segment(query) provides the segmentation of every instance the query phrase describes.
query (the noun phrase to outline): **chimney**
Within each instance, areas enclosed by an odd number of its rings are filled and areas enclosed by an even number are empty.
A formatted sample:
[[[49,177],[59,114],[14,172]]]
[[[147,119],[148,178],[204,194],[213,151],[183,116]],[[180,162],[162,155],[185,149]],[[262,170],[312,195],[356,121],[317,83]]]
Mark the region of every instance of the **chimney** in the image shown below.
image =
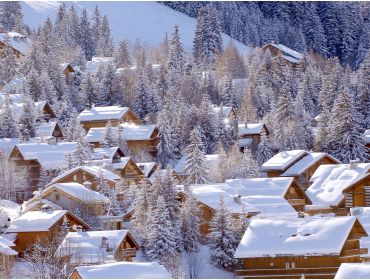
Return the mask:
[[[101,244],[101,248],[106,248],[107,250],[108,246],[108,238],[106,237],[102,237]]]
[[[42,206],[41,207],[41,211],[46,212],[52,211],[53,210],[51,205],[47,204],[46,204]]]
[[[303,212],[300,212],[299,210],[298,214],[298,218],[304,218],[305,217]]]
[[[360,163],[360,161],[358,157],[357,159],[353,160],[352,159],[349,163],[349,168],[352,169],[356,168],[358,163]]]
[[[49,137],[45,137],[45,139],[47,143],[47,144],[52,145],[56,144],[57,143],[56,139],[57,141],[56,137],[51,136]]]
[[[241,196],[239,195],[235,195],[237,196],[233,196],[234,202],[240,205],[241,205]]]
[[[91,189],[92,183],[88,181],[84,181],[86,182],[83,182],[83,186],[88,189]]]

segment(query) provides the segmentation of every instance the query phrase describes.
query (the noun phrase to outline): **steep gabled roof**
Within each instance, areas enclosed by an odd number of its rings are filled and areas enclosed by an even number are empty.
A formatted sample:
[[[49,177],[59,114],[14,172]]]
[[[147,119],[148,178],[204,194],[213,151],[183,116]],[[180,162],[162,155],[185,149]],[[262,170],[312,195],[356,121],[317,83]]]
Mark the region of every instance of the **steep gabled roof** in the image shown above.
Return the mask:
[[[320,161],[321,160],[325,157],[329,158],[338,164],[341,163],[340,161],[330,155],[326,153],[316,152],[318,153],[311,152],[305,156],[285,171],[281,176],[295,176],[299,175],[303,173],[313,165]]]
[[[370,163],[356,163],[352,164],[333,164],[321,165],[315,172],[310,179],[311,185],[306,191],[307,194],[311,199],[314,205],[318,205],[327,207],[336,206],[344,199],[343,191],[350,186],[360,178],[368,173],[370,169]]]
[[[114,106],[102,106],[100,107],[94,107],[90,109],[86,109],[79,114],[78,118],[80,122],[96,121],[105,120],[103,121],[114,120],[119,120],[130,110],[128,107]]]
[[[293,150],[289,151],[284,151],[279,153],[275,155],[267,161],[261,166],[261,170],[264,171],[270,171],[274,170],[283,171],[290,167],[304,156],[307,155],[307,152],[303,150]]]
[[[247,124],[239,124],[238,127],[238,133],[239,137],[250,135],[260,134],[261,133],[263,128],[268,132],[264,124],[262,123],[251,123]]]
[[[235,258],[250,258],[280,256],[308,256],[339,255],[350,233],[356,222],[361,226],[355,217],[338,217],[322,218],[304,217],[306,218],[284,219],[263,219],[253,218],[246,231],[235,253]],[[363,236],[367,236],[365,230]]]

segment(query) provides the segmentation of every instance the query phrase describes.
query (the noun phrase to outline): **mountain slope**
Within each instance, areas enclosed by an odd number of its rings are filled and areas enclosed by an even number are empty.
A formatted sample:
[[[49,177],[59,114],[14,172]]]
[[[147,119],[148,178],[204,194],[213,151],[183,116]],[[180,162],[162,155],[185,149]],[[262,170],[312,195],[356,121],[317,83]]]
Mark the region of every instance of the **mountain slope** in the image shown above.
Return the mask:
[[[186,15],[173,10],[170,8],[155,2],[131,2],[91,1],[87,2],[73,2],[76,8],[80,12],[85,6],[91,16],[97,4],[102,14],[107,16],[110,22],[112,33],[116,42],[123,38],[134,43],[137,39],[149,45],[158,45],[163,39],[166,31],[170,35],[175,24],[179,26],[183,43],[186,50],[191,50],[196,22],[196,20]],[[45,21],[48,16],[54,20],[60,2],[53,1],[43,2],[24,1],[22,5],[25,23],[31,27],[37,27]],[[227,35],[223,35],[223,40],[225,45],[232,39],[239,50],[243,53],[249,48],[247,46],[231,38]],[[66,4],[70,5],[71,1]]]

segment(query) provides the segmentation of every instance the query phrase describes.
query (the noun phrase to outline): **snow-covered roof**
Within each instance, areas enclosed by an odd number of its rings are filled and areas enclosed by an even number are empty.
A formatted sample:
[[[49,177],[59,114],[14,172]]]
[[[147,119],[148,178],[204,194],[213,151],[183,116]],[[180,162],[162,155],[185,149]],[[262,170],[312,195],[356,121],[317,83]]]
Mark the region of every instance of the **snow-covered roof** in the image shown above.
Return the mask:
[[[267,161],[261,166],[261,171],[279,170],[283,171],[290,167],[290,166],[305,155],[307,154],[307,152],[303,150],[292,150],[290,151],[284,151],[279,153],[275,155]]]
[[[92,157],[94,160],[109,159],[113,159],[114,155],[118,152],[119,148],[120,147],[106,147],[104,148],[94,148],[93,152]]]
[[[83,279],[173,279],[164,267],[156,262],[115,262],[113,263],[108,263],[99,265],[87,266],[76,267],[75,269],[78,273]]]
[[[156,162],[148,162],[146,163],[137,163],[138,166],[142,171],[147,178],[149,174],[157,164]]]
[[[42,211],[31,211],[27,212],[13,221],[10,226],[6,229],[6,233],[29,232],[35,232],[48,231],[50,227],[54,225],[58,221],[69,211],[65,210],[44,210]]]
[[[59,142],[55,144],[39,143],[25,143],[17,144],[16,146],[23,156],[25,160],[37,160],[43,168],[48,169],[58,169],[63,168],[66,164],[66,155],[73,153],[77,146],[77,142]]]
[[[174,168],[174,170],[177,174],[182,175],[186,175],[185,172],[186,165],[187,161],[187,158],[185,154],[179,161],[178,161]],[[218,161],[219,155],[217,154],[212,154],[208,155],[205,155],[206,165],[208,169],[212,169]]]
[[[363,138],[366,144],[370,144],[370,129],[369,129],[365,131],[363,135]]]
[[[122,127],[123,140],[150,140],[153,133],[156,128],[156,125],[139,125],[132,123],[123,123],[119,125]]]
[[[230,212],[234,214],[251,213],[259,213],[259,210],[248,204],[243,201],[241,203],[237,203],[234,199],[234,195],[231,194],[223,189],[223,184],[204,184],[200,185],[191,185],[189,188],[194,198],[198,201],[202,203],[215,210],[217,210],[219,206],[221,196],[223,197],[225,206]]]
[[[19,120],[20,116],[21,117],[23,110],[24,103],[13,103],[9,105],[9,106],[12,112],[14,119]],[[40,102],[35,102],[34,105],[40,115],[42,113],[45,106],[47,102],[45,101],[38,101]]]
[[[43,190],[41,194],[41,198],[44,194],[48,193],[51,190],[56,189],[61,191],[85,203],[109,203],[110,201],[108,198],[101,194],[97,192],[87,188],[84,186],[78,183],[72,182],[68,183],[56,183],[52,184]]]
[[[20,94],[8,94],[10,103],[22,103],[23,96]],[[1,106],[5,102],[7,95],[6,93],[0,93],[0,102]]]
[[[6,216],[12,220],[17,219],[15,218],[19,217],[21,210],[21,206],[18,204],[12,201],[8,200],[0,200],[0,212],[2,212],[6,213]]]
[[[238,145],[241,147],[250,147],[253,141],[253,139],[249,138],[241,138],[243,139],[238,139]]]
[[[286,46],[282,44],[270,43],[269,45],[273,46],[273,47],[277,48],[287,55],[287,56],[291,56],[289,57],[294,58],[299,61],[303,56],[302,54],[298,52],[293,50]]]
[[[121,157],[120,162],[116,163],[113,163],[112,166],[114,169],[124,169],[126,165],[127,165],[131,158],[132,157]]]
[[[22,35],[16,32],[9,32],[7,33],[0,33],[0,41],[5,42],[6,40],[6,36],[8,35],[9,40],[9,44],[15,49],[21,53],[24,54],[27,52],[29,46],[28,45],[28,40],[25,35]]]
[[[321,205],[327,207],[338,205],[344,198],[343,190],[352,185],[357,180],[369,172],[370,168],[370,163],[353,163],[349,164],[333,164],[321,165],[312,176],[310,180],[313,184],[305,191],[315,205]]]
[[[293,182],[294,178],[290,177],[274,177],[272,178],[256,178],[234,179],[226,180],[225,182],[228,187],[231,191],[234,190],[236,195],[237,194],[243,197],[246,196],[275,196],[284,197]]]
[[[224,117],[224,121],[227,122],[228,122],[228,118],[230,115],[232,111],[232,107],[227,106],[223,106],[222,109],[222,113]],[[221,107],[216,106],[212,106],[212,108],[215,114],[218,115],[221,109]]]
[[[336,274],[334,279],[370,279],[370,263],[342,263],[339,268]]]
[[[61,71],[65,71],[67,69],[65,68],[71,67],[73,70],[74,72],[74,70],[71,64],[69,63],[63,63],[59,64],[61,69],[63,70]]]
[[[6,85],[1,89],[7,92],[15,91],[15,90],[19,88],[25,83],[26,79],[25,77],[15,77],[6,84]],[[18,101],[14,101],[17,102],[23,102],[20,100]]]
[[[47,122],[39,124],[36,131],[36,135],[39,137],[43,137],[54,136],[52,135],[57,125],[57,122]]]
[[[16,245],[13,242],[1,236],[0,237],[0,254],[11,255],[18,255],[18,253],[14,250],[9,247],[13,247]]]
[[[113,181],[117,181],[121,179],[121,177],[120,177],[113,172],[104,168],[100,166],[80,166],[73,168],[62,173],[53,179],[48,185],[48,186],[75,172],[80,170],[84,172],[92,175],[96,177],[103,176],[101,177],[105,180]]]
[[[238,135],[240,136],[251,135],[260,134],[264,126],[264,124],[262,123],[252,123],[248,124],[239,124],[238,127]]]
[[[58,256],[67,256],[72,255],[71,263],[84,264],[93,264],[101,262],[110,257],[107,255],[114,255],[116,251],[128,233],[128,230],[110,230],[108,231],[99,231],[77,232],[69,232],[66,236],[63,241],[60,245],[57,251]],[[106,238],[107,246],[102,248],[102,238]],[[107,250],[108,246],[111,250]]]
[[[100,107],[94,107],[90,109],[86,109],[79,114],[78,118],[80,122],[96,121],[105,120],[119,120],[130,110],[128,107],[114,106],[102,106]]]
[[[92,59],[92,61],[88,61],[86,65],[86,68],[87,72],[93,75],[95,74],[98,69],[99,66],[106,65],[113,62],[113,57],[98,57],[94,56]]]
[[[328,154],[319,152],[315,153],[316,152],[311,152],[305,156],[285,171],[281,176],[296,176],[301,174],[304,172],[313,165],[324,158],[325,156],[330,158],[338,163],[340,163],[340,161],[334,158]]]
[[[122,137],[124,140],[133,141],[147,140],[151,140],[152,135],[157,126],[153,125],[139,125],[131,123],[124,123],[120,125],[122,128]],[[90,128],[85,138],[89,142],[99,142],[103,141],[104,137],[105,127],[100,128]],[[118,134],[117,127],[112,127],[112,133],[116,135]]]
[[[356,221],[356,217],[340,217],[322,218],[304,217],[306,218],[274,219],[252,219],[235,253],[235,258],[249,258],[285,255],[303,256],[316,255],[329,255],[334,254],[339,255],[348,236]]]

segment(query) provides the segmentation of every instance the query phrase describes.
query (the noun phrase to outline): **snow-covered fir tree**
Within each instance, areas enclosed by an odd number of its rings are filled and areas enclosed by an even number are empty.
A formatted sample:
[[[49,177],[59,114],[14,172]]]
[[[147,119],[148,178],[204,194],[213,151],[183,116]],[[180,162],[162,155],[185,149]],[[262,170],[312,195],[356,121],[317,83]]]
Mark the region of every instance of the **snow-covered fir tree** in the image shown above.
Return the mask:
[[[103,147],[112,147],[117,146],[117,131],[112,125],[110,121],[108,121],[105,128],[102,141]]]
[[[182,240],[184,251],[189,253],[198,251],[200,246],[200,212],[196,201],[190,192],[189,192],[181,209],[181,228]]]
[[[252,154],[251,150],[247,148],[245,148],[243,152],[243,160],[241,164],[241,176],[244,178],[254,178],[259,177],[259,167],[257,162]]]
[[[207,182],[208,170],[207,171],[206,161],[203,149],[204,149],[204,145],[202,141],[198,126],[191,131],[190,137],[190,143],[187,147],[185,153],[186,151],[186,165],[185,170],[188,175],[186,182],[187,185],[194,184],[202,184]]]
[[[10,105],[9,95],[6,95],[4,104],[1,108],[0,113],[0,137],[3,138],[17,138],[18,136],[18,128],[13,116],[13,114]]]
[[[261,134],[261,140],[259,144],[258,144],[256,156],[257,162],[261,165],[273,156],[273,151],[270,145],[271,145],[265,129],[262,129]]]
[[[210,231],[211,231],[208,235],[210,244],[209,246],[211,249],[211,259],[214,264],[220,267],[231,270],[236,263],[236,259],[234,259],[235,245],[235,240],[236,236],[234,231],[232,229],[232,218],[231,214],[225,205],[223,196],[221,196],[218,208],[215,213],[211,221],[210,226]]]

